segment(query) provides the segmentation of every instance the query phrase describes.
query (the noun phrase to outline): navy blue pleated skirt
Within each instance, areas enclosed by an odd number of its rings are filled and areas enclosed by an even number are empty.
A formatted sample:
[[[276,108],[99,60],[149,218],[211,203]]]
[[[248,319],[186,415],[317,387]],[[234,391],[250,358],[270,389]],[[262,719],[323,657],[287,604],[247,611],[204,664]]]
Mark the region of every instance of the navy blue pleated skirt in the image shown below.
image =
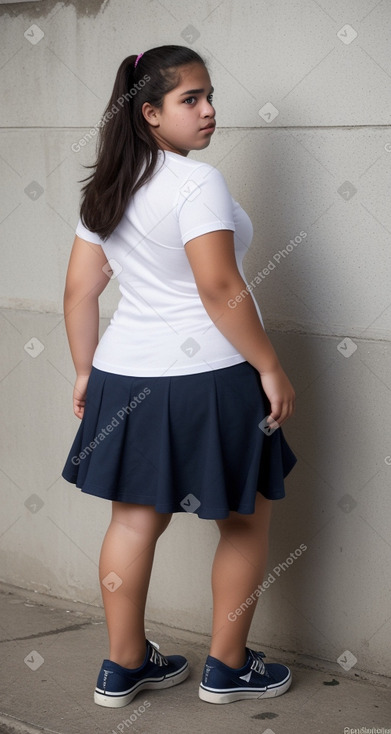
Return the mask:
[[[254,512],[257,491],[269,499],[279,499],[285,496],[284,479],[298,461],[285,439],[281,427],[267,434],[258,426],[270,412],[270,403],[263,389],[257,370],[246,361],[230,367],[189,375],[154,377],[123,376],[92,368],[88,383],[84,415],[61,475],[84,492],[106,499],[154,506],[160,513],[191,512],[206,520],[226,518],[231,510],[248,515]]]

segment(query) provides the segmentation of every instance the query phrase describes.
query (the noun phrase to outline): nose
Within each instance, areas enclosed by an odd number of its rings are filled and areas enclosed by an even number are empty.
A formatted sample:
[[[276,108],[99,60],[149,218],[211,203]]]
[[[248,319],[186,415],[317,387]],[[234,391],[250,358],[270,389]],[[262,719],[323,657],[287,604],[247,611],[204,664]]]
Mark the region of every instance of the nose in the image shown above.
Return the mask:
[[[215,110],[213,106],[210,102],[206,101],[205,108],[204,106],[203,113],[203,117],[214,117],[215,115]]]

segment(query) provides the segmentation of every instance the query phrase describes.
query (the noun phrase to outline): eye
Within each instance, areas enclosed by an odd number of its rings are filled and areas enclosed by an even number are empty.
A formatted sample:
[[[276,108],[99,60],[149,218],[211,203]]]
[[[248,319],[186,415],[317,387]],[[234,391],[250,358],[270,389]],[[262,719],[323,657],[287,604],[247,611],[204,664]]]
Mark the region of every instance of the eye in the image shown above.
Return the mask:
[[[197,101],[197,97],[193,96],[189,97],[184,100],[184,103],[192,103],[193,100]],[[210,93],[207,98],[210,104],[212,104],[213,97],[213,93]]]

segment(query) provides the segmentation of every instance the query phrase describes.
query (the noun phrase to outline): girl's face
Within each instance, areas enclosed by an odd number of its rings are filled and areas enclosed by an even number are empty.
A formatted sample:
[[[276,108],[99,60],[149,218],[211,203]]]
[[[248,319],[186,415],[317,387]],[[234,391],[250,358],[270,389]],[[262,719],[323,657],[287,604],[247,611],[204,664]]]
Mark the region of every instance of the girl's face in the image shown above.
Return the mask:
[[[180,83],[175,89],[165,95],[162,108],[153,107],[148,103],[143,104],[143,114],[151,126],[153,134],[160,148],[182,155],[187,156],[190,150],[201,150],[208,146],[214,130],[215,122],[215,110],[212,104],[213,90],[208,72],[202,64],[197,63],[183,66],[180,71]]]

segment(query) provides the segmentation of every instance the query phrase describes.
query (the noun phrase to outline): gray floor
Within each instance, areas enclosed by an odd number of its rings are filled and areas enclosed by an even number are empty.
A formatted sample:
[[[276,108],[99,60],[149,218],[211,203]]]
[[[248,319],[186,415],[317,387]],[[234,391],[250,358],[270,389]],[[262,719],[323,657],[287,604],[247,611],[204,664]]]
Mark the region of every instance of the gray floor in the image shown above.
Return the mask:
[[[2,585],[0,591],[1,645],[0,730],[2,734],[34,734],[38,732],[50,732],[58,734],[121,734],[125,732],[152,734],[199,734],[204,732],[258,734],[384,734],[391,731],[391,680],[353,671],[346,672],[337,664],[277,654],[263,645],[256,648],[268,653],[266,662],[279,661],[289,664],[293,673],[292,687],[285,695],[274,699],[242,701],[226,705],[207,704],[198,698],[198,686],[208,648],[208,638],[150,622],[147,635],[159,645],[164,654],[185,654],[191,664],[191,675],[182,685],[167,690],[141,692],[129,706],[119,709],[104,709],[94,704],[92,694],[101,660],[107,655],[105,623],[102,610],[81,604],[67,602]]]

